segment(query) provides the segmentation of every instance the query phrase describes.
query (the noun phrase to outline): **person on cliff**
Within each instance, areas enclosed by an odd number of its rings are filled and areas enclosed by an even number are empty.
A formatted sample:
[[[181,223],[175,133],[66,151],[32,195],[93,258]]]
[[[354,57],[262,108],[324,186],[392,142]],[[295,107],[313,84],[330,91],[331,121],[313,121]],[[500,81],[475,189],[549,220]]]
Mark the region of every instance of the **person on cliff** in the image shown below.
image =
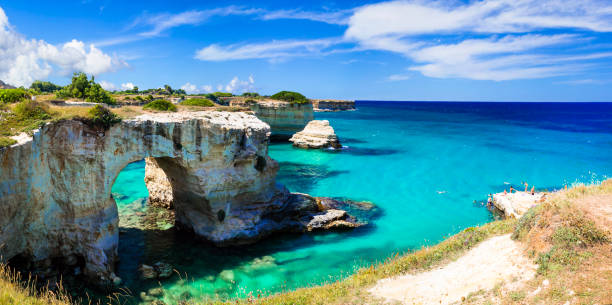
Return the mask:
[[[515,191],[513,187],[514,186],[510,186],[510,194],[511,194]]]
[[[487,207],[490,207],[492,204],[492,194],[489,194],[488,197],[487,203]]]
[[[525,187],[525,191],[523,192],[527,193],[528,191],[528,183],[526,182],[524,182]]]
[[[536,187],[532,186],[531,191],[531,195],[535,195],[535,188]]]

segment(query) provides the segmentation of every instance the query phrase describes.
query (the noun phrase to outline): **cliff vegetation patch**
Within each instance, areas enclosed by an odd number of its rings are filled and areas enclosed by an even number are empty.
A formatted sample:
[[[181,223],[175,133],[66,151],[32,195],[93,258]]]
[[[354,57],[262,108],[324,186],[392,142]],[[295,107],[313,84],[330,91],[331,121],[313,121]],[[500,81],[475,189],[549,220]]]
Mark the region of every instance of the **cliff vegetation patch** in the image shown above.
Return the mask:
[[[176,112],[177,111],[177,107],[173,104],[170,102],[166,100],[155,100],[143,106],[143,109],[147,110],[164,111]]]
[[[211,100],[204,98],[191,98],[186,100],[182,102],[181,101],[181,105],[188,106],[210,107],[212,107],[217,106]]]
[[[305,96],[297,92],[287,91],[281,91],[271,96],[272,99],[285,101],[290,103],[301,104],[308,103],[309,101]]]

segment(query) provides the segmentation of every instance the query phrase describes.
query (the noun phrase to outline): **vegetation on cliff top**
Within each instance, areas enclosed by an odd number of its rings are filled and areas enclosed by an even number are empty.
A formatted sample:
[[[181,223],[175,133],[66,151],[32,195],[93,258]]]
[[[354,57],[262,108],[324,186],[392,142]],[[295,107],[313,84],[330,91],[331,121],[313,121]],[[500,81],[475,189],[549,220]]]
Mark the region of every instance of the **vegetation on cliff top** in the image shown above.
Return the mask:
[[[121,118],[106,107],[100,105],[96,105],[88,111],[87,122],[93,126],[100,127],[104,129],[109,129],[113,125],[117,123],[121,122]]]
[[[88,81],[86,73],[74,73],[70,84],[56,92],[57,98],[79,98],[94,103],[102,103],[112,105],[116,104],[116,102],[108,92],[102,88],[100,84],[96,83],[93,76]]]
[[[20,88],[15,88],[17,89],[0,89],[0,104],[7,104],[19,102],[19,101],[30,98],[30,94],[25,90]]]
[[[170,102],[166,100],[155,100],[143,106],[143,109],[148,110],[166,111],[175,112],[177,111],[177,107],[173,104]]]
[[[193,106],[208,107],[212,107],[216,106],[211,100],[204,98],[192,98],[185,100],[179,104],[186,106]]]
[[[290,91],[281,91],[271,96],[272,99],[285,101],[288,102],[297,104],[301,104],[308,103],[309,101],[305,96],[299,93]]]

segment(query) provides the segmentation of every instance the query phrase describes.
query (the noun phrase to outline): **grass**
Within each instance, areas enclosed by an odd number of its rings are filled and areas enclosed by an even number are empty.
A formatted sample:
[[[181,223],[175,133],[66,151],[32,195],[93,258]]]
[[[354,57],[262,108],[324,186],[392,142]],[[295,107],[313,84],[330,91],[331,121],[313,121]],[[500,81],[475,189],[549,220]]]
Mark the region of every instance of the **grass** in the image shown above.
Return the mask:
[[[6,137],[0,137],[0,148],[10,146],[17,143],[17,141],[13,139]]]
[[[73,304],[70,298],[63,291],[60,286],[59,292],[55,292],[45,288],[41,290],[36,288],[35,281],[31,278],[26,279],[22,278],[20,274],[10,270],[6,265],[0,264],[0,304],[5,305],[43,305],[47,304],[54,305],[68,305]]]

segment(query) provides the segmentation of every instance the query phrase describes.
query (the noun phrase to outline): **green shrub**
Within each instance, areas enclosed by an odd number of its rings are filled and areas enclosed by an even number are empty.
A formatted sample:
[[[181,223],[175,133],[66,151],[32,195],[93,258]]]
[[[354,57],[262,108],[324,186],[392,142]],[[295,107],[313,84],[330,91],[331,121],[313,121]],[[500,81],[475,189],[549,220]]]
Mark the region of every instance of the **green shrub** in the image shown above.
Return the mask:
[[[32,89],[42,93],[49,93],[57,91],[61,89],[62,89],[62,87],[47,81],[43,81],[37,80],[30,85],[30,89]]]
[[[95,82],[93,75],[89,81],[86,74],[81,72],[82,73],[74,73],[70,84],[58,91],[57,90],[56,96],[60,98],[81,98],[94,103],[103,103],[111,105],[116,104],[116,102],[107,91],[103,89],[100,85]]]
[[[222,92],[214,92],[213,95],[217,97],[232,97],[233,95],[232,93]]]
[[[242,96],[247,97],[259,97],[260,95],[258,93],[254,92],[246,92],[242,94]]]
[[[101,105],[97,105],[92,108],[88,112],[91,123],[95,126],[99,126],[105,129],[109,129],[113,125],[117,123],[121,122],[121,118],[106,107]]]
[[[51,118],[49,111],[48,105],[42,103],[30,100],[26,100],[21,102],[16,105],[13,111],[21,120],[46,120]]]
[[[307,98],[303,95],[299,93],[290,91],[281,91],[271,96],[272,99],[285,101],[287,102],[299,104],[307,103],[309,102]]]
[[[15,88],[17,89],[0,89],[0,103],[14,103],[30,97],[26,90],[19,88]]]
[[[149,110],[166,111],[170,111],[175,112],[177,111],[177,107],[173,104],[170,102],[166,100],[155,100],[143,106],[143,109]]]
[[[17,143],[17,141],[13,139],[6,137],[0,137],[0,148],[7,147],[12,145],[16,143]]]
[[[181,102],[181,105],[192,106],[211,107],[215,106],[215,105],[211,100],[202,98],[191,98]]]

